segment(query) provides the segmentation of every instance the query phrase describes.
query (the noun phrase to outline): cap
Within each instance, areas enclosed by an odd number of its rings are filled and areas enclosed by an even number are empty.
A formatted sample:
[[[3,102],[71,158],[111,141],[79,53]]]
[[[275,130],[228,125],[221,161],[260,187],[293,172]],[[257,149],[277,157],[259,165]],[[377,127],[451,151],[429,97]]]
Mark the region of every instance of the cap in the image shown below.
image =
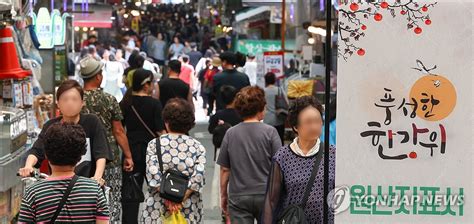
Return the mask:
[[[88,79],[93,77],[99,73],[99,71],[101,71],[103,67],[103,63],[90,56],[87,56],[80,61],[80,77],[84,79]]]
[[[191,48],[196,48],[197,46],[198,45],[194,42],[190,43],[190,45]]]

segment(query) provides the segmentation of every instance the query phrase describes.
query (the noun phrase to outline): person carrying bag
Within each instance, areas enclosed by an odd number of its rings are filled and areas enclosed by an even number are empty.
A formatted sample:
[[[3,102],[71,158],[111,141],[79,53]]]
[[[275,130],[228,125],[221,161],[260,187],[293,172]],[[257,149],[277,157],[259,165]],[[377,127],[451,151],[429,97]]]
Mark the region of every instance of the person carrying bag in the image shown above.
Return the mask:
[[[312,188],[315,182],[315,180],[319,167],[320,162],[323,154],[321,150],[317,155],[311,174],[310,178],[306,186],[303,198],[300,204],[296,205],[292,205],[285,209],[282,213],[277,223],[280,224],[288,223],[295,224],[310,224],[305,215],[304,209],[306,205]]]
[[[188,186],[189,181],[189,177],[175,169],[169,169],[164,172],[162,157],[160,140],[158,137],[156,140],[156,151],[162,176],[160,187],[160,191],[159,193],[161,198],[177,203],[182,203],[185,196]]]

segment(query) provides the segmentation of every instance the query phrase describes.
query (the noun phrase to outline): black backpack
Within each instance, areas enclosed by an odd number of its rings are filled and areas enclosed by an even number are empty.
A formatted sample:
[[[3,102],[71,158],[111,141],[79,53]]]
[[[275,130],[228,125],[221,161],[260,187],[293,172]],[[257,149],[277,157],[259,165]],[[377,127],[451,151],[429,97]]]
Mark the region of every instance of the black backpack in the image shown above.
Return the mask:
[[[316,156],[315,163],[312,170],[310,178],[306,186],[303,198],[300,205],[291,205],[284,210],[280,216],[279,220],[276,222],[279,224],[310,224],[304,212],[304,209],[315,181],[316,176],[318,171],[323,152],[324,150],[322,142],[320,148],[320,149]]]
[[[228,129],[229,129],[233,126],[229,125],[231,124],[225,123],[217,126],[216,127],[213,132],[213,138],[212,140],[213,144],[216,148],[220,148],[222,144],[223,140],[224,137]]]

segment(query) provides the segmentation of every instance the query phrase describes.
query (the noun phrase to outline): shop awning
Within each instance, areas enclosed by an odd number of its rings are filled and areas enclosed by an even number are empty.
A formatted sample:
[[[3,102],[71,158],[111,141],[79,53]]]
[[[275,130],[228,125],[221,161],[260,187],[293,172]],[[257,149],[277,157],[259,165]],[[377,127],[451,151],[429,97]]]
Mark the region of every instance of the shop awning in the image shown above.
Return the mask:
[[[106,28],[111,28],[112,26],[112,22],[111,18],[112,14],[112,8],[111,6],[103,5],[89,5],[89,11],[87,12],[74,12],[73,14],[74,16],[73,25],[79,27],[85,27]]]
[[[252,17],[260,14],[264,12],[272,10],[271,9],[271,7],[267,6],[260,6],[258,7],[249,9],[249,10],[239,13],[235,16],[235,22],[239,22]]]

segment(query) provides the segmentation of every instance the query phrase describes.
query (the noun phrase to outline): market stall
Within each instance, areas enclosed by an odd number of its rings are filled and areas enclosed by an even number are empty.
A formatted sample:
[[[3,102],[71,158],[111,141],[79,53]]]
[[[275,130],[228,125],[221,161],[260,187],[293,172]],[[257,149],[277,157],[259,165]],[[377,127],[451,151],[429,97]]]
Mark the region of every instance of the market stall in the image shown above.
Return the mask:
[[[20,178],[15,175],[20,167],[24,164],[24,159],[36,137],[43,123],[49,119],[51,111],[44,111],[52,101],[46,101],[52,97],[44,94],[38,80],[41,76],[41,67],[42,59],[39,53],[36,33],[32,25],[36,19],[35,14],[23,13],[29,10],[22,10],[14,6],[17,10],[12,14],[12,5],[0,5],[0,55],[8,55],[0,60],[0,177],[0,223],[10,223],[18,213],[23,189],[23,185]]]

